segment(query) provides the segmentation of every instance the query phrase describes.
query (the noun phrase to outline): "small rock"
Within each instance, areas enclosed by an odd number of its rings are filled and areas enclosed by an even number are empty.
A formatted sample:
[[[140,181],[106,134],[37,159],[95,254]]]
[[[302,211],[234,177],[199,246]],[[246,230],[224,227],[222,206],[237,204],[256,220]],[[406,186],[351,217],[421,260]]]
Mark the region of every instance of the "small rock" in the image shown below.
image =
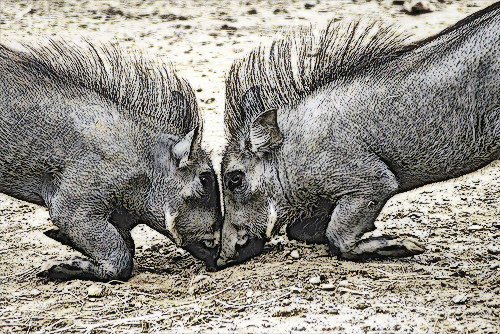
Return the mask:
[[[308,329],[304,326],[296,326],[291,328],[293,332],[294,331],[305,331]]]
[[[470,231],[475,231],[482,230],[483,228],[482,226],[475,224],[473,224],[469,226],[468,229]]]
[[[459,267],[459,263],[454,263],[450,264],[450,269],[457,269]]]
[[[415,15],[425,13],[432,12],[436,10],[435,6],[433,5],[428,1],[410,1],[412,2],[405,1],[403,5],[403,11],[407,12],[407,13]]]
[[[321,279],[320,276],[312,276],[311,278],[310,276],[309,283],[313,284],[318,285],[321,283]]]
[[[410,212],[409,218],[413,220],[419,220],[421,218],[422,214],[419,212],[412,212],[411,214]]]
[[[325,284],[321,285],[321,289],[326,291],[330,291],[335,290],[335,285],[330,283]]]
[[[282,306],[287,306],[291,305],[291,300],[289,299],[284,299],[281,303]]]
[[[87,291],[88,295],[88,297],[99,298],[104,296],[105,294],[105,287],[101,285],[97,284],[94,284],[90,286]]]
[[[254,8],[251,9],[247,12],[248,14],[253,15],[257,14],[257,10]]]
[[[305,9],[309,9],[314,7],[315,6],[319,3],[319,0],[311,0],[313,1],[309,1],[305,2],[304,7]]]
[[[249,298],[253,296],[254,294],[253,290],[249,289],[248,289],[246,293],[246,296]]]
[[[300,254],[299,254],[298,250],[294,250],[290,253],[290,257],[295,258],[293,259],[298,259],[300,258]]]
[[[360,303],[359,303],[353,306],[353,308],[359,310],[363,310],[367,308],[371,307],[371,304],[362,302]]]
[[[451,301],[455,304],[463,304],[470,298],[465,294],[459,294],[454,297],[453,297]]]
[[[500,229],[500,222],[495,222],[494,224],[493,222],[493,227]]]
[[[338,287],[350,287],[351,284],[346,280],[341,280],[343,281],[340,281],[338,285],[340,286]]]
[[[29,294],[34,297],[39,296],[41,293],[41,291],[35,288],[31,290],[30,290]]]
[[[499,246],[491,245],[487,247],[487,249],[489,253],[494,255],[499,254],[500,254],[500,248]]]
[[[210,278],[210,276],[202,274],[195,276],[192,281],[192,284],[195,284],[203,280],[209,280]]]
[[[500,264],[496,263],[492,264],[489,266],[490,271],[491,270],[495,270],[499,268],[500,268]]]
[[[295,286],[290,286],[290,292],[295,293],[299,293],[303,291],[303,289]]]

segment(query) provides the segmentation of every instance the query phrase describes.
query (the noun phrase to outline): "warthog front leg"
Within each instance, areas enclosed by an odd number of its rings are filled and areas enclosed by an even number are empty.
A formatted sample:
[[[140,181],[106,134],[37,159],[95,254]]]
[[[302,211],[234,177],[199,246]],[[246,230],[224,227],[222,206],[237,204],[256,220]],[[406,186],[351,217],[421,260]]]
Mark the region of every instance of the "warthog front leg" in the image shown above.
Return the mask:
[[[326,230],[326,234],[331,252],[341,258],[352,260],[361,260],[374,257],[402,257],[415,255],[424,252],[425,248],[415,240],[410,238],[401,240],[391,236],[384,236],[361,239],[364,234],[375,229],[374,222],[389,198],[397,192],[397,182],[390,170],[382,170],[367,179],[363,189],[346,195],[339,199],[332,214]]]
[[[384,205],[386,201],[378,201],[366,199],[364,196],[345,196],[338,203],[332,214],[331,219],[326,232],[330,249],[333,255],[337,255],[341,258],[352,260],[361,260],[376,257],[405,257],[419,254],[425,251],[425,248],[418,242],[410,238],[401,240],[396,237],[390,236],[384,236],[361,239],[364,233],[375,230],[374,222]]]
[[[126,280],[131,276],[133,267],[133,242],[129,232],[130,225],[121,225],[115,220],[126,215],[113,213],[109,215],[93,212],[94,208],[100,208],[102,203],[94,202],[101,196],[83,198],[83,194],[78,192],[79,198],[68,196],[58,196],[50,201],[49,211],[53,222],[59,229],[48,232],[50,237],[72,247],[88,257],[84,258],[77,257],[71,260],[54,262],[44,266],[38,276],[64,280],[75,279],[97,280],[101,281],[118,280]]]
[[[135,253],[135,245],[131,235],[131,230],[137,223],[137,219],[131,215],[124,211],[120,209],[113,212],[110,218],[110,222],[117,228],[120,234],[125,241],[129,250],[133,256]],[[80,247],[73,242],[68,236],[61,232],[61,229],[55,228],[42,232],[47,236],[52,239],[61,243],[62,244],[70,247],[88,257],[89,257],[85,250]]]
[[[77,257],[66,261],[55,261],[44,266],[38,276],[64,280],[77,279],[81,279],[103,281],[107,281],[116,279],[121,280],[126,280],[131,277],[133,266],[133,255],[125,241],[115,227],[105,220],[94,220],[84,222],[72,221],[70,231],[63,227],[61,229],[67,232],[59,232],[58,236],[65,236],[64,238],[55,240],[60,240],[90,258],[89,259]]]

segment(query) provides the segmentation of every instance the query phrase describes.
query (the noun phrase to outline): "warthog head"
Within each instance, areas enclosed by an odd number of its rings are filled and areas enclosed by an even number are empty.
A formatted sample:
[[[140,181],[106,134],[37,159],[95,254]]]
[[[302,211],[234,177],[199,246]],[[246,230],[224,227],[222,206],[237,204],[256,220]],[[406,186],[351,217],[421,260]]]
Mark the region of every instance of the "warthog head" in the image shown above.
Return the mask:
[[[184,136],[160,134],[156,137],[150,158],[152,169],[149,176],[150,190],[148,195],[147,204],[159,231],[164,231],[180,247],[184,248],[197,258],[206,262],[208,268],[215,268],[215,260],[219,250],[221,217],[219,188],[209,154],[201,146],[201,125],[198,125]],[[183,97],[179,94],[176,99],[184,101]],[[181,106],[187,107],[186,103],[181,102]]]
[[[242,98],[240,107],[241,113],[257,115],[247,126],[242,128],[230,142],[224,153],[222,167],[225,214],[222,232],[221,253],[217,263],[219,267],[230,263],[241,262],[261,252],[266,240],[270,238],[278,218],[277,210],[280,188],[277,158],[275,154],[282,142],[282,135],[278,128],[276,109],[265,110],[257,87],[248,90]]]

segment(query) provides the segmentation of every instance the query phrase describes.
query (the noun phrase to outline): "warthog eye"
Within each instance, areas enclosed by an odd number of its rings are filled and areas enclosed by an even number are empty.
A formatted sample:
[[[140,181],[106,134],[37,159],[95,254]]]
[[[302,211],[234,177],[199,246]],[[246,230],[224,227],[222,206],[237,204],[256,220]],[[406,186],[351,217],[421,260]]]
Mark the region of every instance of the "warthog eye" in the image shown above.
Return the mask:
[[[233,191],[238,188],[242,186],[244,174],[240,171],[234,171],[236,172],[231,172],[227,174],[226,185],[231,191]]]
[[[215,239],[204,239],[203,241],[204,245],[208,248],[215,248],[217,245],[217,243]]]
[[[207,188],[212,181],[212,176],[210,172],[204,172],[199,175],[199,178],[200,182],[204,188]]]

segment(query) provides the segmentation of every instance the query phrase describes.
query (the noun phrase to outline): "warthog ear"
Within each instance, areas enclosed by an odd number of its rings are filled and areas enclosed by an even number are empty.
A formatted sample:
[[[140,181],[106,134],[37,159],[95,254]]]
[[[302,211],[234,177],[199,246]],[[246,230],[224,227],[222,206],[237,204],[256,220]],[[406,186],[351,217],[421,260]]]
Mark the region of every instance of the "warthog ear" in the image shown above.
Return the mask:
[[[240,106],[239,104],[240,110],[244,117],[247,115],[258,115],[264,112],[265,108],[260,94],[260,88],[257,86],[253,86],[245,92],[241,99]]]
[[[175,159],[177,159],[179,168],[186,166],[188,162],[192,160],[194,152],[198,149],[201,144],[201,135],[200,126],[197,126],[182,138],[178,143],[174,145],[172,149],[172,153]]]
[[[276,147],[282,142],[282,135],[277,123],[277,110],[275,109],[265,110],[264,104],[261,97],[260,89],[257,85],[247,90],[241,99],[240,110],[245,116],[250,115],[259,115],[253,122],[250,127],[249,136],[249,144],[251,151],[255,153],[259,152],[263,152]]]
[[[253,122],[250,128],[249,139],[251,149],[254,153],[267,151],[277,147],[281,144],[283,137],[277,122],[277,109],[270,109],[258,116]]]

